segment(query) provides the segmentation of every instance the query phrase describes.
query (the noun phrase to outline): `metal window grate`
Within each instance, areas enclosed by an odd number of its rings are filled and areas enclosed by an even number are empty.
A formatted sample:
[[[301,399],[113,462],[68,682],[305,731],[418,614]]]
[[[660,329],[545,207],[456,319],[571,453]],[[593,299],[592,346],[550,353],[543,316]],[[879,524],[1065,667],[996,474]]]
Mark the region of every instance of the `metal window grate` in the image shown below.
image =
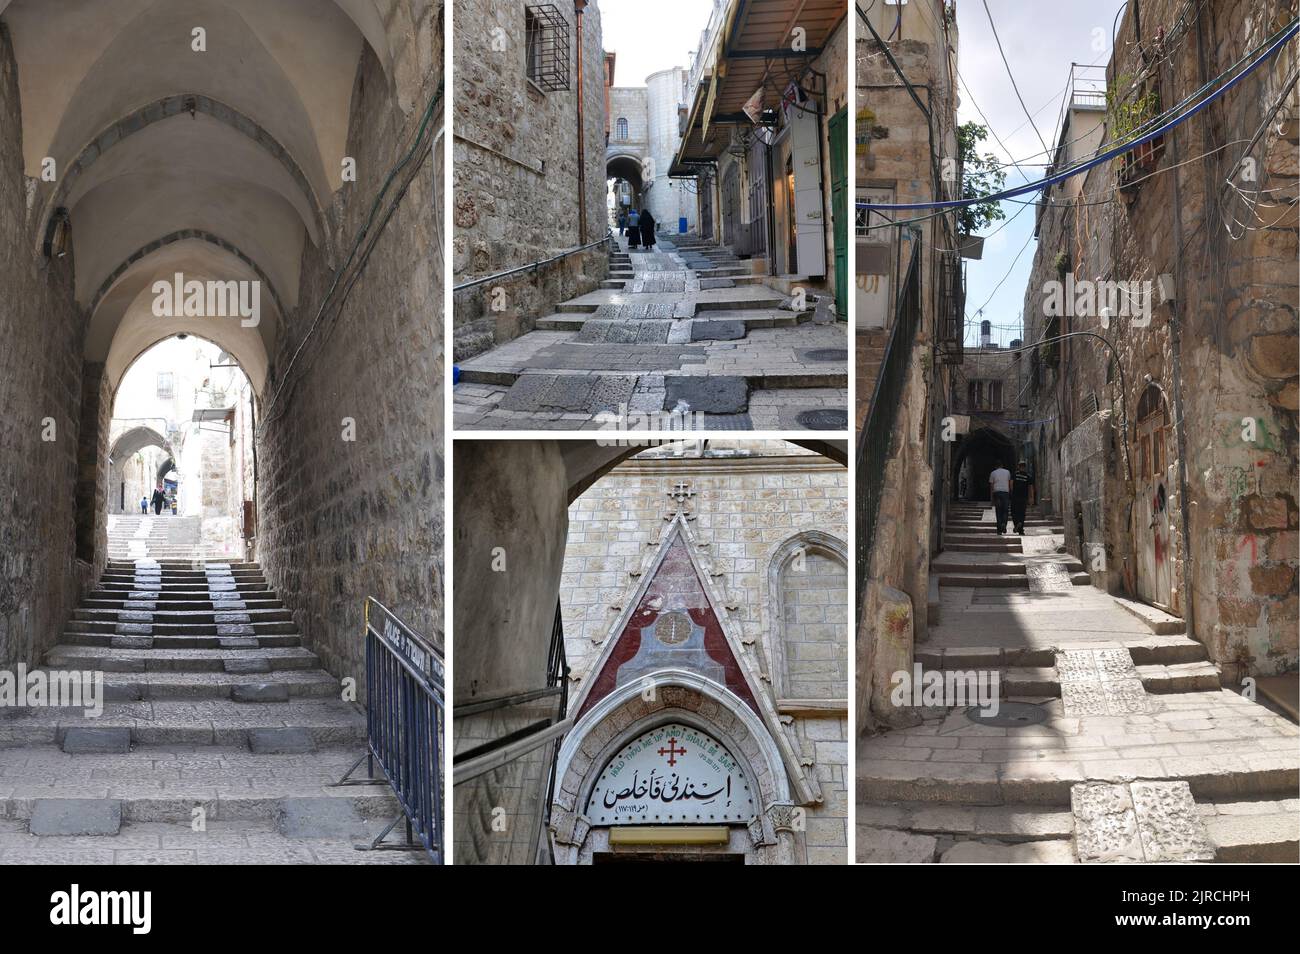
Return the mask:
[[[551,91],[562,91],[570,89],[570,39],[569,24],[554,4],[536,4],[525,7],[526,41],[526,66],[528,78],[544,90]]]
[[[963,364],[964,329],[965,280],[963,264],[958,253],[946,252],[940,259],[939,292],[936,337],[941,356],[941,364]]]

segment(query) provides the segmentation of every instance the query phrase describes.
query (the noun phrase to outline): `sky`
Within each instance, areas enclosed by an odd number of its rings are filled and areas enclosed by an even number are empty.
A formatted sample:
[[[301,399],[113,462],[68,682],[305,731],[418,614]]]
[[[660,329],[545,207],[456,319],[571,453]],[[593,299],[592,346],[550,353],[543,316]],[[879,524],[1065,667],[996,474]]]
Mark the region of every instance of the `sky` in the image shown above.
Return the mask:
[[[1012,155],[990,135],[981,146],[981,152],[991,152],[1004,162],[1020,159],[1024,176],[1013,167],[1006,169],[1006,189],[1041,177],[1046,159],[1039,134],[1050,148],[1055,145],[1062,100],[1073,63],[1104,65],[1109,60],[1112,26],[1122,0],[1055,0],[1050,4],[1012,0],[989,0],[987,4],[1017,85],[1035,124],[1029,125],[999,54],[982,0],[962,0],[958,4],[958,69],[965,86],[959,85],[958,123],[973,121],[992,127]],[[967,344],[977,343],[980,318],[993,322],[993,341],[1005,345],[1022,334],[1017,329],[1036,243],[1032,238],[1035,209],[1008,201],[1001,204],[1007,219],[1024,209],[1017,219],[986,227],[983,259],[968,262],[967,279]],[[1019,198],[1031,201],[1035,193]],[[975,314],[984,305],[982,317]]]
[[[689,66],[691,54],[697,49],[701,33],[707,25],[713,5],[711,0],[598,0],[602,24],[603,45],[606,52],[615,52],[615,86],[643,86],[647,76],[662,69]]]

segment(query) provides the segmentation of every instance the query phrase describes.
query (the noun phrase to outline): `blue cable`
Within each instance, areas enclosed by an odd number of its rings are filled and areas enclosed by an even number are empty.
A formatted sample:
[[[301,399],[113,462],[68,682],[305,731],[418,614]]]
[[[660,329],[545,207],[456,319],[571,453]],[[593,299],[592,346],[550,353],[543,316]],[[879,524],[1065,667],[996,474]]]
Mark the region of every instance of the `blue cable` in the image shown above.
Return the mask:
[[[1131,142],[1116,146],[1084,163],[1033,183],[977,198],[917,203],[894,204],[856,203],[856,208],[870,210],[902,210],[949,209],[987,202],[999,201],[1032,192],[1036,192],[1065,180],[1161,136],[1198,113],[1227,92],[1268,59],[1300,30],[1300,21],[1293,21],[1289,28],[1256,60],[1214,93],[1181,115]]]

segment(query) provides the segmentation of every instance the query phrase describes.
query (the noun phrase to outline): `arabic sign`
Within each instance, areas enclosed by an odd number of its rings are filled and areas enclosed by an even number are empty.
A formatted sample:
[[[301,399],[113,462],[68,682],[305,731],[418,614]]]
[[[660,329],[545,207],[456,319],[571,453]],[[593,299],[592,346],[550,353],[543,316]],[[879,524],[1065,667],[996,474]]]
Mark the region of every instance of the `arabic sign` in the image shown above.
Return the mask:
[[[623,748],[603,769],[590,796],[585,813],[593,825],[746,823],[756,815],[753,795],[746,776],[734,758],[721,744],[699,730],[674,722],[646,732]]]

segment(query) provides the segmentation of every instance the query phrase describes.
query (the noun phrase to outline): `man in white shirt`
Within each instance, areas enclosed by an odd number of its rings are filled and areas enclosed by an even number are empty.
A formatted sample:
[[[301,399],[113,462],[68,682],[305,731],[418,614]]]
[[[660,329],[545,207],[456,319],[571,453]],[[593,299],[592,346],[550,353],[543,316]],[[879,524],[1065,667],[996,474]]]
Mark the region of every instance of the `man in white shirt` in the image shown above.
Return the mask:
[[[1011,486],[1011,473],[1000,463],[990,474],[989,479],[992,498],[995,506],[997,525],[997,535],[1004,535],[1010,510],[1011,498],[1010,492]]]

